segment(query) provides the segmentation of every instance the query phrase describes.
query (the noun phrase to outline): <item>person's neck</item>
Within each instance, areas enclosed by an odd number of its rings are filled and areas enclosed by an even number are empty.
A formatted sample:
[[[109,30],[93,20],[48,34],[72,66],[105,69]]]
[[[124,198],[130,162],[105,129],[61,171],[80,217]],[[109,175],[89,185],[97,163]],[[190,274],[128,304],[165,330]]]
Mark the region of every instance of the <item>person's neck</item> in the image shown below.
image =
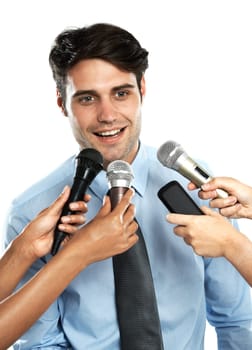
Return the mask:
[[[134,153],[133,150],[127,157],[118,159],[113,159],[116,160],[123,160],[130,164],[132,164],[136,157],[139,151],[140,147],[140,139],[137,143]],[[104,164],[103,162],[104,168],[106,171],[107,167],[111,161],[104,160]]]

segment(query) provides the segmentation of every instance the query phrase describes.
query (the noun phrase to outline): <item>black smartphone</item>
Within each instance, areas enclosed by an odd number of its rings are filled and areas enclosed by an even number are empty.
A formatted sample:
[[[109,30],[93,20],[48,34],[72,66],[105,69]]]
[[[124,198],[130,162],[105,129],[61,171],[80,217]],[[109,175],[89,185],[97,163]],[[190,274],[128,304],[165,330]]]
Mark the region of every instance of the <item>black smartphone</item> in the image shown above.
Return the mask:
[[[177,181],[171,181],[160,189],[158,192],[158,196],[160,199],[171,213],[187,214],[194,215],[202,215],[203,213],[198,206],[184,189]]]

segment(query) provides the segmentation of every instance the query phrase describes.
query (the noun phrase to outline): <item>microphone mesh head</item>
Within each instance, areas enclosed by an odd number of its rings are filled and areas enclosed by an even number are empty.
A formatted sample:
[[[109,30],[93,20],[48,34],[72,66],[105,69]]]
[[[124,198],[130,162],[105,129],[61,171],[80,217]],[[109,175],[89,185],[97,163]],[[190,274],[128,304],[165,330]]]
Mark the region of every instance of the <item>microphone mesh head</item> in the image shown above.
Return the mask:
[[[175,164],[178,158],[185,152],[181,146],[181,145],[174,141],[167,141],[167,142],[160,146],[160,147],[157,152],[157,157],[160,162],[165,166],[169,168],[176,168]]]
[[[96,150],[91,148],[87,148],[80,151],[80,152],[76,158],[77,162],[76,167],[76,177],[80,178],[84,178],[86,175],[88,170],[94,175],[97,175],[103,168],[103,157],[100,152]]]
[[[126,161],[120,160],[115,160],[110,163],[107,168],[107,177],[110,189],[112,187],[125,187],[129,188],[134,177],[133,174],[131,167]]]
[[[82,163],[88,162],[92,163],[97,164],[102,167],[103,167],[103,157],[100,152],[95,149],[90,148],[86,148],[86,149],[81,150],[77,157],[75,158],[79,161],[77,162],[82,165]]]

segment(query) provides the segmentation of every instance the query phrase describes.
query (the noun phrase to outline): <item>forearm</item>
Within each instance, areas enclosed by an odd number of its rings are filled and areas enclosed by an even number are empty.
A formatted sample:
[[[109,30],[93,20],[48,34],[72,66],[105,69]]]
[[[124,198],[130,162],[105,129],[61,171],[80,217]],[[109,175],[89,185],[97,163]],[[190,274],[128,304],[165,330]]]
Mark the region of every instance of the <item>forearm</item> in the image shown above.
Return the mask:
[[[32,264],[34,260],[26,254],[22,247],[19,243],[19,237],[17,237],[10,245],[0,260],[0,301],[10,295],[24,275],[27,270]]]
[[[5,349],[9,346],[25,332],[29,329],[36,320],[40,317],[71,281],[85,266],[85,259],[77,256],[67,249],[63,249],[39,272],[27,283],[18,291],[4,300],[0,304],[0,327],[2,336],[0,338],[0,349]]]
[[[225,252],[225,256],[239,272],[252,287],[252,272],[251,268],[252,264],[252,243],[244,234],[236,232],[236,233],[229,242],[229,243]]]

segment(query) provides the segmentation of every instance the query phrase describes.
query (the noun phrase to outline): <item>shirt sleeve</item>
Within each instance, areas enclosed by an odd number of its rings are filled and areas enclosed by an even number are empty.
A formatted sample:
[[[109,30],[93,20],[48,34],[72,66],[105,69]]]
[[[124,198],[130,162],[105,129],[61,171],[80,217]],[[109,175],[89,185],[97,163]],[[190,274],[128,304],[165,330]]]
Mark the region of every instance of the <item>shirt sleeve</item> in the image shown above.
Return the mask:
[[[215,327],[218,340],[218,350],[233,350],[237,349],[242,350],[247,350],[251,349],[252,339],[252,331],[251,327],[252,313],[251,290],[248,284],[234,267],[224,258],[205,259],[205,282],[207,313],[207,317],[210,324]],[[232,223],[238,228],[236,220]]]

